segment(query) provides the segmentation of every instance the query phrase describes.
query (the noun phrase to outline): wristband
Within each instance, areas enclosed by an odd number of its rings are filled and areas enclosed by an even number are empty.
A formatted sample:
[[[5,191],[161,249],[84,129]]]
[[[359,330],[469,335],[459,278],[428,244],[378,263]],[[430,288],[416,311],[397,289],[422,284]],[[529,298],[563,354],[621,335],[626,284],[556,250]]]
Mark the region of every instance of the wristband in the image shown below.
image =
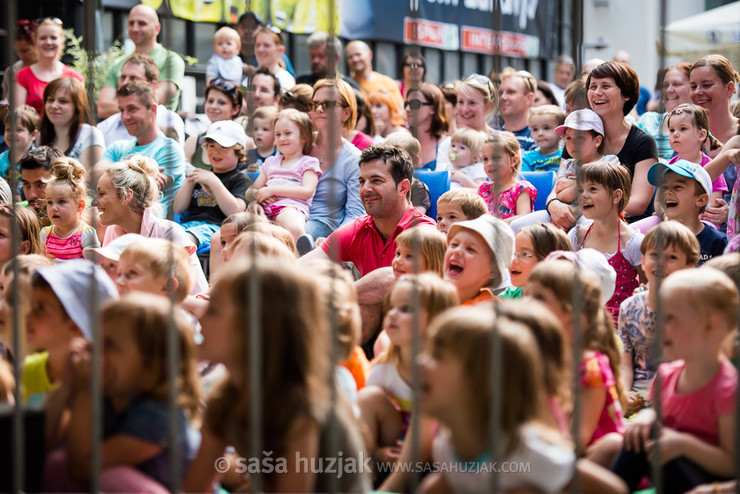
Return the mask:
[[[555,197],[548,200],[547,200],[545,209],[549,214],[549,207],[552,202],[556,201],[561,202],[557,197]]]

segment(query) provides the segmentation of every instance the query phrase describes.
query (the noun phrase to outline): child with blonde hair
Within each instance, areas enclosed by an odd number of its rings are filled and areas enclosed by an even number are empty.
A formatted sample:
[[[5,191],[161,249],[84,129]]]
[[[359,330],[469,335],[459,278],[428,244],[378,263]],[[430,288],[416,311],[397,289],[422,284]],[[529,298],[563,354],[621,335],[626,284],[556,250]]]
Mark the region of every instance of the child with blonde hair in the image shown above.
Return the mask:
[[[40,234],[40,240],[46,255],[59,260],[78,259],[83,258],[83,249],[99,247],[100,243],[94,228],[82,221],[82,215],[85,208],[86,184],[85,177],[86,171],[80,162],[72,158],[62,157],[54,160],[52,164],[52,177],[46,184],[46,209],[51,225],[43,228]]]
[[[643,477],[650,474],[651,464],[646,453],[653,453],[660,448],[664,492],[685,492],[701,484],[725,480],[733,475],[736,451],[734,446],[736,401],[738,378],[736,367],[722,354],[723,341],[737,326],[738,292],[734,283],[723,272],[703,267],[695,270],[681,270],[669,276],[661,286],[660,295],[663,313],[663,348],[668,362],[660,365],[651,394],[660,393],[662,429],[655,439],[651,433],[658,419],[655,409],[645,409],[634,418],[624,435],[624,446],[613,468],[627,483],[633,492]]]
[[[578,184],[580,192],[579,203],[585,217],[594,221],[589,225],[578,225],[567,234],[575,252],[584,248],[592,248],[602,253],[617,274],[614,293],[606,305],[616,323],[618,317],[620,304],[638,288],[642,277],[640,245],[645,235],[631,229],[624,219],[624,212],[629,201],[632,183],[628,170],[622,165],[604,161],[584,164],[578,175]]]
[[[437,202],[437,230],[446,235],[450,227],[456,222],[475,219],[487,213],[487,206],[484,200],[473,190],[462,188],[461,189],[451,190],[446,192],[440,196]]]
[[[214,36],[214,53],[209,59],[206,68],[206,86],[214,79],[222,79],[238,83],[242,80],[243,72],[243,64],[239,55],[241,48],[241,37],[237,31],[229,27],[224,26],[217,30]]]
[[[620,373],[624,389],[627,393],[627,402],[626,415],[630,416],[645,405],[645,394],[653,380],[659,362],[654,341],[655,335],[655,313],[658,297],[657,284],[675,271],[695,267],[700,258],[700,249],[698,241],[692,231],[677,221],[661,222],[646,233],[640,247],[643,269],[648,282],[647,289],[635,294],[624,300],[620,306],[618,322],[618,334],[622,343]]]
[[[510,132],[502,132],[488,137],[483,145],[482,154],[484,167],[488,180],[479,186],[478,193],[486,202],[490,214],[509,223],[518,217],[530,213],[537,195],[537,191],[535,187],[525,180],[519,180],[519,174],[521,167],[521,148],[516,136]]]
[[[256,148],[247,150],[247,171],[252,172],[259,172],[263,163],[267,158],[277,155],[278,151],[275,145],[275,136],[274,127],[278,114],[278,110],[273,106],[264,106],[255,109],[248,123],[247,133],[254,141]]]
[[[411,414],[412,382],[412,371],[415,357],[412,353],[413,339],[417,339],[420,349],[425,343],[427,326],[435,317],[451,307],[458,305],[458,299],[455,287],[429,272],[418,275],[405,275],[394,284],[388,296],[387,309],[382,328],[387,334],[391,344],[387,351],[375,359],[364,389],[360,392],[359,403],[362,419],[369,431],[369,451],[378,462],[393,462],[399,457],[400,443],[405,437]],[[418,299],[418,306],[413,303]]]
[[[527,327],[508,318],[495,319],[491,307],[482,307],[452,309],[435,320],[431,327],[427,348],[421,359],[422,388],[420,402],[422,411],[439,420],[440,424],[433,442],[433,461],[443,465],[458,465],[464,468],[448,468],[424,477],[420,492],[487,492],[494,483],[492,468],[469,468],[473,466],[492,466],[493,462],[526,462],[529,468],[516,471],[498,471],[496,481],[501,490],[507,492],[568,492],[572,487],[574,467],[578,471],[580,488],[587,492],[624,492],[624,487],[615,475],[585,460],[577,460],[570,446],[555,429],[547,424],[546,389],[538,344]],[[500,416],[502,439],[494,452],[490,450],[492,389],[497,384],[504,398]],[[506,374],[492,379],[491,341],[494,332],[498,333],[502,359],[500,367]]]
[[[305,233],[305,226],[311,204],[319,179],[323,173],[318,159],[309,155],[313,142],[313,125],[308,115],[293,109],[287,109],[280,112],[275,123],[275,139],[279,154],[266,160],[258,177],[247,192],[246,197],[248,201],[256,200],[264,209],[269,219],[286,228],[296,240]]]
[[[577,449],[583,451],[611,432],[624,432],[624,426],[621,400],[623,395],[619,378],[619,354],[612,321],[603,306],[599,281],[592,271],[580,268],[571,262],[563,260],[546,260],[533,268],[523,294],[541,302],[561,321],[569,338],[568,345],[572,347],[572,340],[576,326],[582,333],[582,354],[572,356],[580,362],[581,405]],[[579,300],[579,313],[575,312],[575,293]]]
[[[174,311],[166,298],[149,294],[131,294],[103,306],[101,317],[104,350],[103,359],[104,433],[101,445],[101,485],[103,489],[133,492],[155,492],[171,488],[176,481],[170,468],[173,440],[169,434],[168,342],[170,329],[174,325],[176,349],[179,367],[174,379],[176,388],[175,409],[179,449],[176,453],[180,466],[180,475],[184,474],[197,446],[192,423],[200,418],[200,389],[196,367],[194,336],[192,329],[181,313]],[[51,491],[85,490],[90,479],[93,449],[92,420],[92,397],[90,392],[91,362],[90,348],[86,345],[74,345],[68,363],[71,369],[69,377],[50,399],[47,422],[51,427],[47,432],[52,448],[64,443],[65,447],[50,454],[45,473],[45,487]],[[67,472],[75,477],[71,480]]]
[[[471,188],[475,188],[482,184],[486,179],[486,174],[482,160],[482,150],[483,144],[486,140],[486,133],[467,127],[456,130],[451,138],[449,155],[451,178],[451,190],[463,187]]]
[[[165,239],[142,237],[126,247],[120,255],[116,283],[120,295],[136,292],[150,293],[172,298],[176,304],[181,304],[192,290],[193,282],[188,250]]]
[[[350,408],[341,398],[331,401],[329,384],[332,371],[327,358],[330,343],[327,307],[322,300],[316,277],[287,263],[262,258],[256,264],[236,263],[220,277],[213,288],[207,311],[200,321],[203,329],[202,356],[210,361],[224,363],[228,375],[208,401],[199,453],[189,469],[183,492],[205,492],[211,490],[217,473],[214,462],[222,456],[227,446],[232,445],[240,456],[265,459],[262,454],[249,452],[253,434],[259,434],[262,448],[274,461],[284,457],[283,471],[262,472],[261,479],[265,492],[327,492],[331,481],[339,492],[366,492],[369,488],[368,478],[357,470],[338,476],[334,473],[303,468],[297,458],[305,459],[310,464],[318,458],[335,457],[338,451],[343,452],[343,461],[357,461],[363,444]],[[261,386],[260,415],[263,419],[261,428],[256,431],[251,428],[251,408],[250,383],[254,367],[258,370]],[[246,342],[252,331],[259,331],[258,362],[253,362]],[[250,296],[252,283],[260,295],[256,306],[243,303]],[[333,432],[338,450],[328,451],[328,438]],[[250,317],[259,317],[257,326],[249,325]]]
[[[556,129],[564,123],[565,115],[560,107],[553,105],[543,105],[530,108],[529,126],[532,137],[537,147],[524,153],[522,157],[522,171],[557,171],[560,165],[562,153],[561,136]]]

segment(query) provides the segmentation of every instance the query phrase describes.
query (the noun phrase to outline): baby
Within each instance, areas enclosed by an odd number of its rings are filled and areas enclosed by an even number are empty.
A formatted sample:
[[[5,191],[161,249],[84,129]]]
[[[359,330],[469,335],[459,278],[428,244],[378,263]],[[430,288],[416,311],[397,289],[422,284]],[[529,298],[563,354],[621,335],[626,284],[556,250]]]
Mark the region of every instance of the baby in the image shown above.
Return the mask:
[[[210,80],[218,78],[233,81],[242,81],[243,64],[239,55],[241,47],[241,39],[237,31],[228,27],[222,27],[216,31],[214,38],[214,55],[211,56],[206,67],[206,85]]]

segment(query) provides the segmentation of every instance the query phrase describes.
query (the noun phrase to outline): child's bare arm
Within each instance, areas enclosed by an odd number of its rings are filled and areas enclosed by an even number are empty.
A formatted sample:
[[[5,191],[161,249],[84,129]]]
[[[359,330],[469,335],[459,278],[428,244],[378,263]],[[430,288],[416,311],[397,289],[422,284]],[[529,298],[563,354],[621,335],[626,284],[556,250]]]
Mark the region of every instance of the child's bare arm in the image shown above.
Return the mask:
[[[215,468],[216,460],[222,457],[227,446],[225,442],[214,435],[206,425],[201,430],[201,442],[196,457],[191,463],[186,476],[183,486],[183,492],[192,493],[200,493],[213,492],[213,485],[216,478],[217,472]]]
[[[589,443],[598,424],[599,418],[606,402],[606,388],[588,388],[583,391],[581,403],[581,422],[579,428],[579,450],[584,451]]]
[[[250,202],[254,201],[256,198],[256,192],[260,189],[264,187],[267,181],[267,177],[265,173],[261,172],[258,176],[256,180],[252,184],[247,191],[245,195],[247,201]]]
[[[635,417],[626,430],[624,436],[624,448],[630,451],[638,452],[645,451],[645,446],[650,437],[650,432],[656,420],[656,415],[654,409],[650,408],[641,410]]]
[[[732,163],[738,164],[738,160],[740,159],[740,136],[734,136],[723,146],[721,151],[715,158],[705,165],[704,169],[707,171],[713,181],[717,179],[727,168]]]
[[[577,185],[575,179],[563,178],[563,184],[559,192],[557,192],[557,196],[558,200],[566,204],[571,204],[577,197]]]
[[[664,428],[657,442],[660,444],[661,460],[664,463],[681,456],[685,457],[707,471],[721,477],[728,477],[734,474],[734,457],[735,453],[734,434],[735,425],[733,412],[719,416],[719,446],[712,445],[690,434],[676,431],[672,429]]]
[[[269,198],[273,196],[280,197],[292,198],[306,201],[312,198],[315,192],[318,182],[318,173],[308,170],[303,173],[302,185],[298,186],[274,186],[264,187],[256,193],[256,200],[261,203]]]
[[[508,224],[517,219],[523,216],[532,212],[533,202],[529,194],[526,190],[522,189],[518,197],[516,202],[516,206],[515,215],[505,219],[504,221]]]
[[[175,214],[181,214],[188,210],[195,183],[189,176],[181,186],[176,193],[173,202],[173,210]]]
[[[475,182],[463,172],[458,170],[453,170],[451,173],[451,181],[459,183],[462,187],[469,188],[477,188],[479,184]]]
[[[246,203],[244,199],[236,197],[229,191],[221,180],[212,172],[200,169],[196,169],[188,176],[188,180],[192,180],[208,188],[215,198],[219,209],[227,216],[246,210]]]

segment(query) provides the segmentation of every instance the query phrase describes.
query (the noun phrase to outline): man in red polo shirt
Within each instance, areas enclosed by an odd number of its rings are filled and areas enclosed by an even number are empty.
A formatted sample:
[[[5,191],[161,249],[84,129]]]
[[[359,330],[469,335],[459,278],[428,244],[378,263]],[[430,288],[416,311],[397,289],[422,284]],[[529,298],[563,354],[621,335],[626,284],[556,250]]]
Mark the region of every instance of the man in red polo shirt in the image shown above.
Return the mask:
[[[396,249],[395,238],[408,228],[420,225],[435,226],[434,222],[411,205],[408,194],[413,173],[412,161],[407,153],[394,146],[380,144],[368,147],[362,153],[359,161],[360,169],[360,197],[367,214],[336,230],[318,247],[301,258],[301,263],[317,259],[330,259],[336,262],[353,262],[362,276],[378,268],[391,265]]]

